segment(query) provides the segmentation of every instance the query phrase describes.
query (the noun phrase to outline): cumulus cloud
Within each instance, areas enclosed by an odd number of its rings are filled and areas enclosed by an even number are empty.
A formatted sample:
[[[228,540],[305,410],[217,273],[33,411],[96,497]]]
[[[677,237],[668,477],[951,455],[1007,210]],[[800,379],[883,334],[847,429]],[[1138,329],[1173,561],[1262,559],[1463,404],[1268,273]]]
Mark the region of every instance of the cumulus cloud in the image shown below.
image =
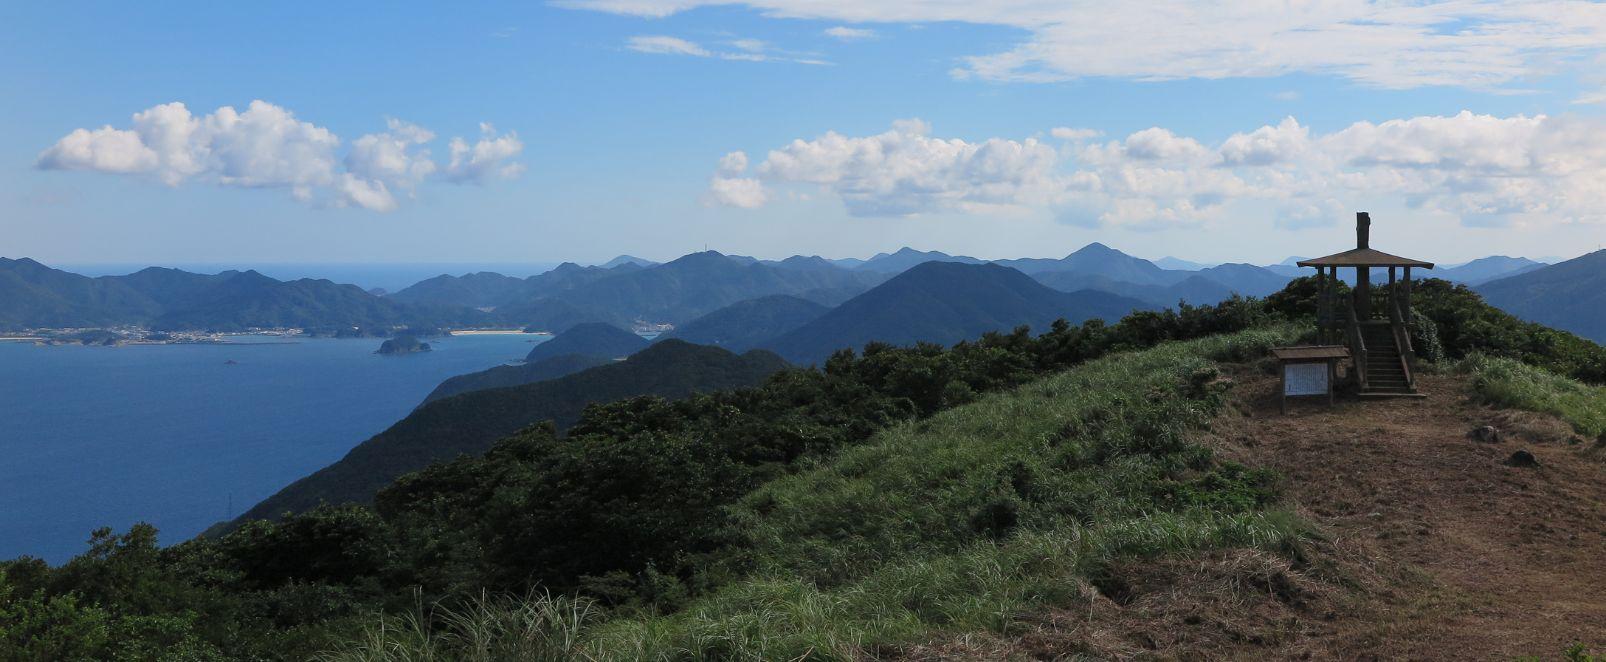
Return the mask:
[[[878,35],[872,30],[868,29],[845,27],[847,26],[834,26],[823,31],[824,35],[843,41],[855,41],[875,38]]]
[[[876,3],[848,0],[558,0],[560,5],[646,17],[661,17],[703,6],[740,4],[772,17],[862,23],[912,23],[955,22],[1016,28],[1028,35],[1021,42],[1000,52],[977,53],[962,59],[954,74],[991,80],[1046,81],[1099,77],[1157,80],[1192,78],[1269,77],[1299,73],[1337,76],[1384,89],[1441,85],[1485,89],[1504,87],[1571,67],[1584,68],[1590,56],[1606,53],[1606,4],[1560,0],[1521,2],[1470,0],[1404,3],[1362,0],[1308,3],[1258,3],[1181,0],[1115,4],[1085,0],[1045,3],[1038,0],[1003,0],[961,3],[939,0]]]
[[[1220,155],[1224,164],[1260,166],[1273,164],[1296,156],[1306,148],[1309,142],[1308,129],[1299,125],[1295,118],[1289,117],[1276,126],[1265,126],[1246,134],[1236,134],[1227,139],[1220,148]]]
[[[172,187],[193,181],[231,187],[286,189],[298,201],[331,206],[354,206],[377,211],[396,209],[395,193],[411,195],[417,186],[439,171],[424,145],[436,139],[432,131],[398,120],[390,119],[384,132],[364,135],[353,141],[343,159],[337,156],[342,141],[330,130],[299,119],[288,109],[261,100],[251,102],[243,113],[228,105],[204,116],[195,116],[182,102],[164,104],[133,114],[130,128],[76,129],[39,154],[36,167],[52,170],[77,170],[150,177]],[[482,181],[487,173],[516,174],[519,166],[511,160],[523,150],[515,135],[500,137],[488,136],[459,156],[459,138],[453,141],[453,160],[447,171],[451,181]]]
[[[748,165],[748,158],[744,151],[735,151],[727,154],[720,160],[718,169],[710,180],[709,188],[705,201],[711,205],[719,205],[750,209],[762,206],[768,201],[768,194],[760,180],[746,176]]]
[[[850,214],[861,216],[909,215],[931,212],[982,212],[1010,209],[1037,210],[1072,220],[1142,228],[1197,223],[1227,218],[1241,204],[1273,209],[1278,225],[1302,227],[1341,221],[1346,200],[1390,198],[1430,214],[1455,216],[1467,224],[1606,222],[1606,121],[1521,115],[1500,117],[1463,112],[1457,115],[1403,118],[1379,123],[1362,122],[1319,136],[1293,118],[1234,134],[1212,145],[1156,126],[1104,143],[1069,142],[1057,147],[1030,139],[991,138],[979,141],[933,137],[929,126],[917,120],[901,121],[882,134],[852,138],[832,132],[811,140],[800,139],[770,151],[749,178],[746,154],[735,153],[723,159],[714,179],[756,179],[750,186],[815,187],[841,199]],[[756,207],[775,197],[743,198],[741,207]],[[723,204],[736,204],[716,194],[710,197]]]
[[[1102,132],[1097,130],[1085,128],[1061,127],[1055,127],[1050,132],[1051,136],[1058,139],[1072,141],[1083,141],[1092,139],[1101,136]]]
[[[498,178],[513,178],[523,172],[525,166],[513,160],[523,151],[523,145],[514,131],[498,136],[493,126],[487,123],[481,123],[481,139],[471,145],[462,138],[455,138],[449,143],[450,161],[444,172],[447,180],[460,183],[465,182],[481,183]]]
[[[1054,150],[1034,139],[1019,141],[993,139],[976,143],[930,136],[930,127],[917,119],[897,122],[889,132],[867,137],[850,137],[832,132],[812,141],[798,140],[770,152],[756,170],[758,179],[818,185],[837,194],[853,214],[862,216],[905,215],[950,208],[973,210],[1018,206],[1044,200],[1043,195],[1068,186],[1054,168]],[[737,160],[728,155],[715,179],[728,178]]]

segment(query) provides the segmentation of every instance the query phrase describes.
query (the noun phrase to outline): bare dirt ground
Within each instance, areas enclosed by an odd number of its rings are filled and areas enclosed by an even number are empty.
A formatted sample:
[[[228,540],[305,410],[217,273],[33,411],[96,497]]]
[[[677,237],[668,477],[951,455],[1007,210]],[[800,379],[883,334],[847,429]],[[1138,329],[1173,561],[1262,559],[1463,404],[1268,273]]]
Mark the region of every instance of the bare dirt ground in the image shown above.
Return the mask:
[[[1491,409],[1470,402],[1464,377],[1424,375],[1419,384],[1427,399],[1341,400],[1332,409],[1316,400],[1292,404],[1287,415],[1278,414],[1275,378],[1245,367],[1235,372],[1235,405],[1203,439],[1229,459],[1279,471],[1290,509],[1315,526],[1317,539],[1294,562],[1275,555],[1241,551],[1194,559],[1138,564],[1119,570],[1118,591],[1088,589],[1087,606],[1047,614],[1018,635],[935,642],[912,657],[1198,659],[1512,659],[1523,655],[1555,660],[1575,641],[1606,653],[1606,452],[1549,416]],[[1501,443],[1473,442],[1466,433],[1480,425],[1493,425],[1504,434]],[[1540,466],[1525,469],[1504,464],[1518,448],[1532,452]]]

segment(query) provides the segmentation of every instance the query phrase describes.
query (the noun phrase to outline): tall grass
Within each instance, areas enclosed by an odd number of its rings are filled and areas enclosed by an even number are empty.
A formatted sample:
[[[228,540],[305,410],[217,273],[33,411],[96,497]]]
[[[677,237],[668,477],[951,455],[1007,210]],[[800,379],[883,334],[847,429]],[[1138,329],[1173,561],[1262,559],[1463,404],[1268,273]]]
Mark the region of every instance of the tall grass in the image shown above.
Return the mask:
[[[587,628],[602,618],[602,611],[587,599],[539,593],[520,599],[482,595],[455,607],[437,606],[419,609],[400,615],[380,614],[360,638],[319,657],[326,662],[430,662],[438,660],[477,662],[570,660],[582,656],[582,638]]]
[[[1460,366],[1461,370],[1473,377],[1473,388],[1478,398],[1493,405],[1552,414],[1571,424],[1578,433],[1595,439],[1606,433],[1606,388],[1591,386],[1512,359],[1478,355],[1465,359]]]
[[[552,610],[553,596],[527,603],[480,600],[477,607],[436,619],[388,617],[333,660],[497,659],[488,650],[508,659],[545,659],[554,652],[585,659],[855,659],[882,648],[926,639],[938,632],[1010,632],[1024,615],[1051,605],[1076,605],[1122,560],[1191,554],[1210,549],[1246,547],[1285,551],[1295,548],[1303,530],[1294,517],[1271,507],[1267,475],[1214,461],[1208,450],[1187,441],[1187,431],[1206,425],[1221,405],[1226,387],[1212,361],[1261,357],[1268,347],[1291,341],[1294,330],[1276,329],[1221,336],[1108,357],[1008,392],[992,394],[927,419],[884,430],[865,444],[758,489],[735,508],[743,553],[727,560],[742,579],[723,585],[672,614],[621,614],[599,621],[591,610]]]

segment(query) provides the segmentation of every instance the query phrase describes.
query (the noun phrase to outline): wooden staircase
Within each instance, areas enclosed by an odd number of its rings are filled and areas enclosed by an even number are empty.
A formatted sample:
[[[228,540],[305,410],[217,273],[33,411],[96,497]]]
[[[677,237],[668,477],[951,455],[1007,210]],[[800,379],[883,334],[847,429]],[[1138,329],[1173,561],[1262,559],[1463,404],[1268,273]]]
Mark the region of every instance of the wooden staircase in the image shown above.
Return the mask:
[[[1405,309],[1399,299],[1392,298],[1387,302],[1388,319],[1359,319],[1352,305],[1346,312],[1346,333],[1354,362],[1355,382],[1362,397],[1423,397],[1416,389],[1413,372],[1415,357],[1409,334]]]
[[[1365,378],[1360,390],[1363,395],[1397,395],[1406,396],[1416,393],[1404,357],[1396,340],[1396,335],[1390,323],[1385,320],[1363,322],[1360,326],[1360,334],[1366,348],[1365,359],[1366,363]]]

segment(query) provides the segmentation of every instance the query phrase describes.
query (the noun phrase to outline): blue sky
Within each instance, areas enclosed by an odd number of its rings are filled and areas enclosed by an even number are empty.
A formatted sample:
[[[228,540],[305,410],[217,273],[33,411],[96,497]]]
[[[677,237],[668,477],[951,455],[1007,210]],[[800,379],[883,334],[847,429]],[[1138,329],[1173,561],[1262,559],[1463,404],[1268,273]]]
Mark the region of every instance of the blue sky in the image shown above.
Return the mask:
[[[577,0],[561,5],[159,3],[3,6],[0,22],[0,254],[67,263],[466,262],[596,261],[624,252],[662,260],[705,247],[769,258],[796,253],[859,257],[905,245],[987,257],[1058,256],[1097,240],[1141,256],[1263,262],[1345,248],[1356,209],[1372,211],[1378,246],[1447,263],[1493,253],[1571,257],[1606,242],[1606,131],[1602,131],[1606,7],[1577,3],[1465,3],[1401,7],[1338,2],[1294,13],[1244,3],[1082,7],[1079,3],[807,2],[702,3],[696,0]],[[188,140],[157,144],[174,127],[192,127]]]

